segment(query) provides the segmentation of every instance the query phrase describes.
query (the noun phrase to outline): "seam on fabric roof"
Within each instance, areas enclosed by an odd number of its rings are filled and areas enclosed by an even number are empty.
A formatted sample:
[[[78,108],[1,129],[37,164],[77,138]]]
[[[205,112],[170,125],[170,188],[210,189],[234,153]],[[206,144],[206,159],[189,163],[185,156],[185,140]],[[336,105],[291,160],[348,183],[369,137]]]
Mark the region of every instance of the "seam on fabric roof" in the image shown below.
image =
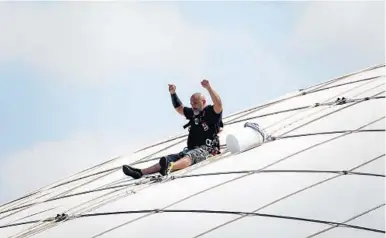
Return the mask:
[[[252,211],[253,212],[257,212],[266,208],[270,206],[286,199],[293,196],[322,184],[333,180],[339,177],[344,176],[343,174],[338,174],[340,175],[335,175],[326,179],[324,179],[320,181],[288,194],[271,202]],[[232,223],[242,219],[246,217],[247,216],[241,216],[223,223],[219,225],[213,227],[193,237],[195,238],[200,237],[213,231],[221,228]],[[353,171],[367,164],[375,161],[379,159],[384,156],[384,154],[379,156],[378,156],[366,162],[352,168],[347,171]]]
[[[301,153],[309,150],[321,145],[335,140],[351,134],[352,133],[346,133],[326,140],[315,144],[304,149],[300,150],[274,162],[261,168],[260,170],[263,170],[267,168],[297,155]],[[193,194],[168,205],[161,209],[165,209],[172,206],[184,201],[188,199],[201,194],[205,192],[237,180],[247,177],[247,176],[255,174],[256,173],[248,173],[232,179],[223,182],[200,191]],[[109,232],[131,223],[143,218],[150,216],[150,214],[146,214],[146,215],[128,221],[113,227],[95,235],[91,237],[93,238],[98,237]],[[377,122],[383,119],[385,117],[382,117],[378,119],[370,122],[356,129],[358,130]]]
[[[342,223],[346,223],[354,220],[365,215],[374,211],[386,205],[385,204],[385,203],[382,204],[377,206],[363,212],[349,219],[342,222]],[[333,227],[330,227],[322,230],[318,232],[314,233],[312,235],[305,237],[307,238],[311,238],[326,232],[339,227],[339,226],[334,225]]]

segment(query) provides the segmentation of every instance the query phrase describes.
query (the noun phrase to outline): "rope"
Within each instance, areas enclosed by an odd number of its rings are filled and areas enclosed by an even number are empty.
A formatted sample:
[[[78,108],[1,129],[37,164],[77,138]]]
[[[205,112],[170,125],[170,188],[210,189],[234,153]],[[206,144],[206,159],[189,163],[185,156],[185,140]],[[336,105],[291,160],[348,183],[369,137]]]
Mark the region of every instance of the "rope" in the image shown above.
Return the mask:
[[[193,213],[216,214],[232,215],[249,216],[255,216],[275,218],[282,219],[294,220],[307,222],[316,223],[326,224],[338,226],[375,232],[380,233],[385,233],[385,231],[361,226],[351,225],[343,223],[336,222],[323,220],[306,218],[299,217],[278,215],[262,213],[252,212],[231,211],[223,210],[216,210],[184,209],[150,209],[146,210],[131,210],[127,211],[107,212],[100,213],[86,214],[76,216],[76,218],[87,217],[105,216],[114,215],[125,215],[129,214],[150,213]],[[54,219],[49,219],[45,220],[37,220],[19,223],[16,223],[4,226],[0,226],[0,228],[3,228],[28,224],[39,222],[50,222]],[[75,218],[73,217],[69,217],[66,220]]]

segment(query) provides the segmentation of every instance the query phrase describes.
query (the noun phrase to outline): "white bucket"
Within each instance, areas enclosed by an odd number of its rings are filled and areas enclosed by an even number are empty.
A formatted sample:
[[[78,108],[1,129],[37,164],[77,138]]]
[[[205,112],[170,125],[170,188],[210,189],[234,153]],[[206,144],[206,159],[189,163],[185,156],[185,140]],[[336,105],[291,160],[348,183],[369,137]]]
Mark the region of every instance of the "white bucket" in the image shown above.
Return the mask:
[[[265,139],[262,134],[257,130],[250,127],[243,127],[243,128],[235,133],[231,134],[230,134],[226,137],[226,141],[227,147],[232,154],[237,153],[244,151],[253,147],[259,146],[261,144],[265,141]]]

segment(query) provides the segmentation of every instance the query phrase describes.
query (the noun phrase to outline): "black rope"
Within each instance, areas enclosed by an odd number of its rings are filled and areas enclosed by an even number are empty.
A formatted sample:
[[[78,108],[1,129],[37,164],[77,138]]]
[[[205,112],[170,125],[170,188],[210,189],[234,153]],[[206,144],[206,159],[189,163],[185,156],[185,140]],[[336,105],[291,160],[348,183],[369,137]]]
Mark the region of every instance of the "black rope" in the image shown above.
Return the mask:
[[[255,216],[268,217],[282,219],[296,220],[300,221],[318,223],[333,225],[341,226],[351,228],[364,230],[381,233],[385,233],[384,230],[375,229],[361,226],[351,225],[337,222],[322,220],[305,218],[299,217],[278,215],[262,213],[252,212],[231,211],[221,210],[206,210],[192,209],[194,210],[188,209],[150,209],[146,210],[121,211],[117,212],[106,212],[102,213],[84,214],[78,216],[81,217],[90,217],[112,215],[126,214],[141,213],[196,213],[219,214],[240,215]]]
[[[311,90],[307,93],[313,93],[334,88],[357,83],[371,80],[379,78],[381,78],[384,76],[373,76],[375,77],[371,77],[367,78],[354,81],[352,81],[340,84],[335,85],[328,87],[323,88],[319,89]]]
[[[321,88],[336,82],[340,80],[342,80],[352,76],[355,75],[372,70],[373,70],[384,67],[386,65],[384,64],[379,64],[359,71],[350,73],[339,77],[338,78],[334,78],[330,80],[314,85],[311,86],[303,89],[300,89],[300,91],[307,90],[313,90]]]
[[[282,110],[264,114],[259,115],[245,118],[238,120],[237,120],[230,122],[225,122],[224,125],[229,125],[237,123],[242,122],[253,119],[261,118],[265,117],[293,111],[301,110],[313,107],[328,106],[334,105],[332,104],[336,102],[330,102],[328,103],[316,103],[311,105],[298,107],[289,109]],[[373,99],[383,99],[386,97],[384,96],[376,96],[372,97],[367,97],[355,99],[349,99],[344,103],[354,103],[360,101],[365,101]]]
[[[382,174],[368,173],[356,172],[352,172],[344,170],[260,170],[256,169],[258,170],[251,170],[233,171],[215,172],[211,173],[207,173],[193,174],[187,175],[173,176],[173,179],[185,178],[194,177],[209,176],[220,175],[237,174],[258,173],[330,173],[334,174],[351,175],[369,176],[380,177],[384,177],[386,176]]]
[[[335,134],[348,133],[353,132],[351,133],[356,133],[375,132],[385,132],[385,129],[365,129],[361,130],[341,130],[324,132],[308,133],[293,135],[289,135],[285,136],[273,137],[276,139],[286,139],[291,138],[308,136],[317,135],[328,135]]]
[[[383,230],[376,229],[362,226],[352,225],[336,222],[323,220],[306,218],[299,217],[278,215],[262,213],[252,212],[231,211],[223,210],[211,210],[189,209],[146,209],[144,210],[137,210],[123,211],[109,212],[97,213],[83,214],[74,216],[75,218],[88,217],[104,216],[115,215],[138,214],[139,213],[193,213],[216,214],[232,215],[251,216],[255,216],[275,218],[282,219],[303,221],[305,222],[318,223],[338,226],[369,231],[373,232],[382,233],[386,232]],[[54,218],[43,220],[35,220],[24,222],[11,224],[0,226],[0,228],[4,228],[17,226],[36,223],[43,222],[51,222],[57,220]],[[66,220],[69,220],[73,217],[67,217],[66,215]]]

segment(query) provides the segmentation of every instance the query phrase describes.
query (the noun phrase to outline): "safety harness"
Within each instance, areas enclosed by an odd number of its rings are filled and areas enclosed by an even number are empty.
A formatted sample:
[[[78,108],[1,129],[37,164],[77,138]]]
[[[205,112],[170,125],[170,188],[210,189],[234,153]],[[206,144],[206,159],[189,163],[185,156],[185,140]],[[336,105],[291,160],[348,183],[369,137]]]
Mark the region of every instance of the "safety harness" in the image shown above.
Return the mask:
[[[217,125],[215,125],[214,131],[215,131],[212,142],[210,146],[206,145],[205,147],[207,147],[205,149],[209,151],[212,155],[216,155],[221,153],[220,148],[219,133],[222,131],[219,129],[224,127],[224,125],[221,119]],[[183,126],[184,129],[188,128],[189,132],[193,125],[197,125],[201,124],[202,128],[203,127],[207,126],[203,118],[205,115],[205,110],[199,114],[194,116],[190,119],[188,123]]]

